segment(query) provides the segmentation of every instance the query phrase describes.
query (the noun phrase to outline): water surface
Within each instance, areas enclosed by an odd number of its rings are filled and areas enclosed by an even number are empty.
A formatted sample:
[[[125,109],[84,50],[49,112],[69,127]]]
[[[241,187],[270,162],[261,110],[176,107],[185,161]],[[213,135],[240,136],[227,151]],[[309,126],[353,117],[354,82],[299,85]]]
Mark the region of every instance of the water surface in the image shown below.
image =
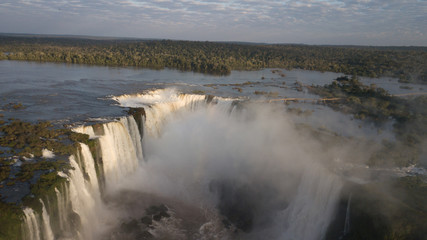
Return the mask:
[[[288,97],[311,98],[319,98],[302,89],[297,89],[295,83],[299,82],[305,85],[324,85],[343,74],[337,73],[296,70],[289,71],[283,70],[274,73],[271,68],[257,71],[233,71],[229,76],[216,76],[168,69],[157,70],[117,67],[94,66],[51,63],[44,63],[13,61],[0,61],[0,106],[4,109],[1,113],[6,118],[16,118],[29,121],[48,120],[67,122],[84,121],[96,118],[122,116],[124,110],[116,105],[108,96],[136,93],[140,93],[148,89],[172,87],[185,92],[197,92],[229,97],[258,98],[264,96],[254,93],[259,92],[270,93],[277,98]],[[411,84],[399,84],[396,79],[385,78],[375,79],[363,78],[362,81],[368,83],[374,83],[384,88],[393,94],[415,92],[419,92],[422,86]],[[24,109],[14,110],[12,106],[21,103]],[[303,107],[312,108],[308,104]]]

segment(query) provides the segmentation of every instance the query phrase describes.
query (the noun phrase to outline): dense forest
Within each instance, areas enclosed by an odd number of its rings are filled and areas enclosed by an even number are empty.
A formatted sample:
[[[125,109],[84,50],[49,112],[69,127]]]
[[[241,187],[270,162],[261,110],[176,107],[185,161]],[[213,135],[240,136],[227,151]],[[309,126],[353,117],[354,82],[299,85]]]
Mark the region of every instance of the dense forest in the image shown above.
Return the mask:
[[[254,70],[264,68],[302,69],[309,70],[339,72],[354,75],[371,77],[390,76],[399,78],[403,82],[427,83],[427,47],[374,47],[352,46],[321,46],[299,45],[206,42],[160,40],[110,39],[33,36],[15,36],[1,35],[0,40],[0,59],[87,64],[118,66],[131,66],[158,69],[167,68],[222,75],[229,74],[231,70]]]

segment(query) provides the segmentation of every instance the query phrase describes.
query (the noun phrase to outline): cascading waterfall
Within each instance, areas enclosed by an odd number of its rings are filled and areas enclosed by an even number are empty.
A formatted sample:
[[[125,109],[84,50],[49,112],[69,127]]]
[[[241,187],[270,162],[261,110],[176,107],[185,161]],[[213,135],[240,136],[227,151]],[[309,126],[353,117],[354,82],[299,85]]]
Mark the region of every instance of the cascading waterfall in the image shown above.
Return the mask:
[[[338,202],[342,184],[339,177],[327,172],[320,166],[314,164],[309,167],[305,168],[296,194],[288,207],[282,214],[283,214],[280,220],[284,222],[284,230],[283,239],[299,239],[312,240],[319,239],[319,236],[324,236]]]
[[[58,174],[62,177],[68,179],[68,183],[62,185],[60,190],[55,188],[56,199],[59,230],[57,231],[64,235],[74,235],[73,239],[93,239],[97,233],[101,231],[102,225],[100,222],[103,205],[101,200],[99,184],[95,166],[95,162],[87,145],[80,143],[80,150],[75,157],[73,154],[69,159],[72,169],[68,174],[60,172]],[[135,121],[123,120],[119,122],[108,123],[104,125],[104,136],[99,136],[99,142],[103,153],[102,157],[106,171],[107,181],[110,182],[117,179],[117,176],[124,176],[134,170],[137,165],[138,159],[142,158],[141,142]],[[54,234],[51,227],[51,222],[49,214],[44,202],[40,199],[42,206],[42,222],[40,223],[36,213],[30,208],[24,208],[24,221],[23,232],[27,239],[36,240],[40,239],[47,240],[54,239]],[[133,139],[127,129],[135,131]],[[71,214],[74,222],[69,222]],[[127,128],[123,125],[125,121]],[[133,142],[132,139],[140,142]],[[74,234],[69,232],[74,230]],[[117,170],[117,174],[113,172]]]
[[[55,187],[55,191],[57,199],[59,220],[59,225],[60,229],[66,232],[70,231],[69,230],[67,222],[67,217],[65,213],[67,212],[68,206],[67,208],[68,200],[68,199],[66,195],[65,195],[66,191],[62,190],[64,191],[62,193],[56,188]],[[67,184],[64,184],[64,189],[66,185],[67,187]],[[61,194],[64,193],[65,197]]]
[[[205,103],[205,96],[201,95],[179,95],[175,101],[158,103],[145,109],[146,114],[144,130],[148,133],[152,135],[157,136],[160,134],[162,127],[166,122],[170,120],[171,113],[172,113],[184,108],[190,109],[194,109],[201,105]]]
[[[74,155],[69,158],[71,166],[76,170],[70,171],[69,180],[69,190],[71,206],[74,213],[78,214],[82,231],[81,236],[84,239],[90,239],[93,235],[93,227],[99,226],[97,223],[99,218],[96,216],[94,214],[101,203],[96,201],[95,196],[97,195],[92,190],[90,184],[86,181],[80,168],[76,161]]]
[[[126,94],[121,96],[111,98],[119,103],[123,107],[136,107],[134,108],[144,107],[146,116],[144,119],[144,124],[143,128],[145,132],[153,136],[159,136],[163,125],[172,119],[172,113],[177,113],[182,110],[193,111],[201,107],[206,106],[210,103],[214,103],[217,108],[221,108],[225,111],[230,111],[232,103],[235,99],[223,98],[193,94],[181,94],[173,89],[162,89],[148,92],[143,94],[129,95]]]
[[[29,208],[24,209],[24,219],[23,234],[29,239],[36,240],[40,239],[47,240],[55,239],[54,232],[60,233],[60,237],[64,237],[76,239],[93,239],[103,230],[101,220],[104,206],[101,197],[101,191],[99,181],[99,177],[96,170],[96,163],[88,146],[80,142],[78,153],[69,157],[69,161],[72,168],[68,173],[58,172],[60,176],[67,179],[67,183],[61,185],[60,189],[55,188],[57,216],[57,220],[59,229],[53,232],[49,211],[44,202],[40,199],[42,206],[42,223],[39,219],[33,209]],[[138,161],[143,160],[140,134],[134,117],[122,117],[119,121],[106,123],[102,125],[102,130],[96,134],[92,126],[82,127],[76,128],[75,131],[88,134],[92,138],[97,139],[101,151],[102,167],[107,187],[120,181],[120,179],[125,177],[132,173],[138,167]]]
[[[129,133],[124,124],[121,122],[112,122],[104,124],[103,127],[104,134],[98,138],[101,151],[101,155],[103,163],[104,174],[107,186],[110,186],[120,182],[120,180],[126,177],[133,172],[134,172],[138,165],[138,161],[137,152],[134,146],[135,146]]]
[[[30,208],[24,208],[23,210],[24,216],[23,235],[25,239],[32,240],[40,240],[40,227],[38,219],[35,212]]]
[[[142,140],[139,132],[139,128],[134,118],[132,117],[128,117],[124,118],[121,118],[120,121],[125,127],[127,130],[128,128],[128,132],[134,145],[134,148],[136,152],[137,159],[140,161],[144,160],[143,159],[142,148],[141,143],[142,145]]]
[[[101,153],[103,173],[105,177],[106,185],[109,186],[119,182],[123,178],[134,172],[138,165],[139,161],[143,160],[143,157],[141,143],[141,138],[137,124],[132,116],[119,118],[119,121],[115,121],[102,124],[101,129],[103,130],[95,131],[93,126],[84,126],[75,128],[74,131],[81,133],[88,134],[93,139],[97,139]],[[87,155],[90,155],[90,151],[86,151]]]
[[[86,181],[90,183],[92,190],[91,192],[95,194],[94,198],[98,199],[100,198],[99,194],[100,192],[99,187],[98,178],[96,173],[95,162],[88,146],[85,144],[80,143],[80,149],[81,147],[80,156],[82,157],[79,157],[84,169],[85,169],[89,179]]]
[[[310,160],[304,160],[305,164],[295,173],[291,173],[298,179],[296,192],[294,192],[286,209],[278,212],[275,227],[279,234],[270,235],[274,238],[285,239],[318,239],[324,236],[328,226],[335,212],[342,186],[342,183],[340,178],[316,162],[315,157],[317,156],[312,156]],[[144,107],[146,116],[146,119],[144,127],[149,134],[148,138],[163,138],[161,132],[171,119],[182,119],[182,116],[198,109],[206,103],[206,99],[200,96],[194,97],[184,97],[178,94],[169,101],[162,101],[148,94],[148,96],[127,96],[118,100],[122,106],[131,107]],[[210,107],[216,108],[216,111],[207,111],[203,114],[209,115],[210,114],[214,117],[224,117],[216,113],[229,113],[233,106],[232,101],[219,101]],[[180,171],[180,166],[174,166],[176,160],[171,159],[169,163],[166,162],[162,164],[169,164],[174,171]],[[250,137],[268,137],[268,135],[264,136],[263,130],[259,129],[258,136],[257,133],[247,135]],[[224,173],[233,168],[231,164],[242,164],[231,161],[229,166],[224,165]],[[186,173],[177,173],[181,178],[171,180],[171,182],[182,182],[183,177]],[[189,143],[197,149],[207,147],[198,143]],[[206,167],[207,163],[195,162],[191,165]],[[204,154],[215,153],[213,152],[205,151],[195,157],[201,157],[205,159]],[[295,165],[295,163],[288,162],[274,164],[285,164]],[[183,126],[184,129],[192,129],[191,124],[188,126]],[[184,158],[193,157],[185,153]],[[206,124],[209,126],[214,126],[214,122]],[[198,141],[203,142],[207,140],[203,138]],[[235,157],[231,155],[225,156],[229,158]],[[166,155],[165,157],[170,158],[174,156]],[[257,129],[250,128],[251,131],[256,131]],[[165,143],[173,143],[173,141],[166,141]],[[175,146],[172,151],[178,151]],[[211,135],[216,133],[206,133],[204,134]],[[150,101],[153,97],[157,101]],[[194,137],[194,133],[187,133]],[[171,129],[167,128],[169,135]],[[242,128],[241,133],[247,129]],[[186,169],[185,161],[179,164],[184,164]],[[154,171],[157,169],[151,169],[147,171]],[[256,111],[255,114],[263,114],[261,113]],[[272,120],[265,118],[267,122]],[[237,124],[245,124],[242,121]],[[150,159],[148,159],[148,165],[150,165]],[[188,181],[199,181],[198,179]],[[243,169],[235,171],[245,171]],[[238,116],[228,116],[231,117],[240,117]],[[298,149],[297,144],[294,148]],[[195,121],[195,124],[201,124]],[[185,132],[182,136],[185,138]],[[274,151],[280,151],[280,148]]]
[[[53,232],[51,228],[50,218],[48,213],[47,212],[44,202],[40,199],[40,203],[42,204],[42,211],[43,227],[44,239],[47,240],[53,240],[54,238]]]
[[[84,144],[80,144],[81,150],[77,157],[84,166],[88,179],[84,178],[82,167],[77,164],[76,160],[76,156],[72,155],[69,159],[72,170],[67,174],[59,171],[58,175],[69,180],[61,186],[61,191],[55,188],[57,216],[58,228],[56,232],[60,233],[60,237],[69,237],[75,239],[92,239],[97,230],[96,228],[99,217],[95,215],[97,213],[97,209],[102,208],[102,203],[100,199],[100,194],[95,170],[93,157],[90,153],[88,146]],[[40,223],[36,213],[30,208],[24,208],[24,229],[23,233],[26,238],[34,240],[36,239],[51,240],[56,239],[52,227],[52,220],[44,201],[40,199],[42,207],[42,222]]]
[[[74,131],[87,134],[98,142],[98,164],[94,159],[88,146],[81,143],[79,153],[68,158],[73,169],[66,173],[59,173],[61,177],[67,178],[68,182],[55,189],[59,219],[49,219],[49,207],[45,207],[43,201],[42,219],[30,208],[24,208],[24,222],[23,231],[27,239],[35,240],[46,239],[54,239],[57,232],[67,232],[71,236],[59,236],[75,239],[96,239],[103,230],[103,210],[106,206],[101,197],[100,179],[105,180],[105,191],[113,192],[140,167],[146,175],[150,170],[152,175],[145,177],[154,183],[157,179],[163,184],[185,184],[188,180],[192,184],[196,184],[186,171],[187,166],[180,167],[181,162],[165,161],[161,167],[168,168],[166,172],[177,171],[178,181],[160,179],[168,176],[163,176],[161,172],[155,172],[159,166],[150,167],[150,161],[157,160],[146,158],[147,163],[139,164],[143,159],[141,130],[132,116],[127,116],[111,122],[89,126],[76,127]],[[245,184],[252,183],[245,180],[245,173],[239,178],[240,171],[250,171],[249,175],[258,174],[258,168],[271,168],[271,173],[280,175],[289,174],[296,178],[295,191],[288,191],[291,196],[286,197],[288,201],[286,208],[275,209],[274,226],[266,231],[276,231],[272,238],[281,239],[318,239],[324,236],[337,204],[342,184],[340,178],[327,170],[319,163],[309,160],[302,164],[288,168],[287,164],[293,164],[291,160],[282,161],[283,152],[282,135],[275,136],[276,122],[261,125],[245,125],[244,118],[234,122],[232,126],[241,126],[227,136],[218,135],[216,141],[229,151],[217,157],[203,156],[216,151],[221,153],[225,149],[207,150],[215,142],[205,143],[199,139],[197,144],[188,143],[193,151],[197,148],[196,159],[190,161],[189,167],[197,181],[203,182],[205,189],[209,182],[217,177],[234,177]],[[213,108],[217,110],[204,112],[212,122],[202,123],[206,128],[219,121],[220,125],[209,133],[201,134],[214,135],[220,130],[227,131],[228,118],[236,118],[229,113],[233,107],[234,99],[208,98],[202,95],[178,94],[174,91],[162,92],[158,90],[145,95],[116,97],[116,99],[123,107],[145,107],[145,116],[142,120],[144,132],[150,140],[162,138],[162,132],[169,123],[199,109]],[[265,154],[255,149],[263,143],[276,140],[280,142],[276,148],[271,149],[271,153]],[[251,144],[244,144],[235,148],[226,144],[235,140],[242,141],[259,138]],[[57,220],[60,230],[52,230],[50,223]],[[186,133],[178,134],[177,140],[186,142]],[[254,160],[240,162],[239,158],[245,159],[257,154]],[[254,155],[244,153],[249,148],[254,148]],[[207,174],[213,165],[214,169],[207,177],[196,173]],[[280,191],[281,184],[277,183],[276,190]],[[265,135],[266,128],[274,129]],[[146,183],[134,182],[137,187]],[[184,186],[177,186],[177,194]],[[189,126],[197,125],[199,118]],[[244,133],[242,137],[233,138],[240,133]],[[268,158],[277,158],[277,161],[269,161]],[[270,121],[268,116],[260,120]],[[194,157],[190,153],[183,158]],[[260,160],[266,161],[265,163],[255,162]],[[210,190],[204,189],[202,195]],[[245,116],[251,120],[254,116]],[[73,216],[72,225],[69,216]],[[165,149],[163,144],[159,149]],[[298,172],[292,172],[293,167]],[[218,229],[219,233],[225,229]],[[242,156],[233,156],[237,153]],[[279,132],[286,131],[281,128]],[[213,198],[210,194],[207,198]],[[287,148],[291,151],[292,147]]]

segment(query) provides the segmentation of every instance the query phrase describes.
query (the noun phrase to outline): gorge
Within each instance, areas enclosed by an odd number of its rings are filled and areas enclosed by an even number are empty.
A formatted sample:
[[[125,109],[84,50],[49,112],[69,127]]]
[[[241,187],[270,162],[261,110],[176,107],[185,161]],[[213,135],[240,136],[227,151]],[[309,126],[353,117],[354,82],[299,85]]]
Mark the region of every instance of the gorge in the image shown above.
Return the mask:
[[[375,126],[332,110],[323,104],[275,102],[271,99],[291,96],[316,98],[295,82],[302,81],[313,73],[287,72],[288,77],[280,76],[269,70],[249,74],[245,72],[227,78],[229,84],[222,84],[213,77],[173,72],[171,80],[157,79],[166,72],[147,71],[152,80],[137,81],[131,78],[136,72],[108,80],[92,79],[91,72],[99,69],[82,69],[87,78],[80,76],[63,82],[48,82],[53,88],[21,94],[19,87],[2,90],[8,101],[22,101],[24,109],[4,109],[4,117],[31,117],[53,119],[54,128],[67,128],[77,135],[66,132],[75,142],[69,156],[53,151],[52,155],[43,150],[41,156],[7,157],[13,166],[10,176],[27,164],[45,163],[65,165],[50,167],[35,173],[26,187],[29,191],[23,200],[8,200],[17,207],[16,212],[20,221],[19,231],[1,235],[18,239],[311,239],[376,239],[394,234],[398,239],[403,230],[396,227],[403,224],[413,229],[405,234],[421,240],[424,215],[413,213],[422,208],[424,190],[422,178],[425,174],[422,165],[385,168],[367,165],[367,159],[378,150],[377,140],[393,138],[387,125],[374,133]],[[8,185],[9,181],[4,179],[0,193],[4,199],[11,199],[20,182]],[[49,108],[56,104],[67,106],[53,113],[34,116],[28,112]],[[47,181],[49,187],[39,194],[34,194],[35,181]],[[54,102],[58,94],[72,100],[62,103]],[[42,79],[34,88],[43,89],[46,79]],[[394,188],[410,183],[412,187]],[[254,91],[270,93],[260,96]],[[267,80],[259,82],[260,74]],[[409,200],[398,197],[403,193]],[[312,79],[323,79],[320,74]],[[137,75],[137,79],[148,77]],[[397,216],[399,220],[389,221]]]

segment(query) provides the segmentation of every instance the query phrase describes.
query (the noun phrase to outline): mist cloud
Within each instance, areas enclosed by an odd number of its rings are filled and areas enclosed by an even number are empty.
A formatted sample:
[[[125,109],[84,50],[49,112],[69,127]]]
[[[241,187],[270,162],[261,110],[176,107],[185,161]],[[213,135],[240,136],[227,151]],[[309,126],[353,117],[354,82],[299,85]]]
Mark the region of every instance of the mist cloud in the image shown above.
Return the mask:
[[[320,148],[314,140],[297,131],[291,121],[283,111],[265,106],[251,106],[230,114],[222,109],[214,107],[202,108],[195,111],[184,110],[173,113],[173,120],[165,123],[159,137],[146,135],[144,142],[145,161],[135,175],[119,185],[119,189],[130,189],[134,191],[148,193],[186,203],[201,209],[213,209],[218,208],[219,212],[240,229],[247,232],[247,239],[258,239],[262,236],[272,239],[284,237],[289,238],[316,239],[324,233],[334,212],[342,182],[329,165],[339,153]]]

